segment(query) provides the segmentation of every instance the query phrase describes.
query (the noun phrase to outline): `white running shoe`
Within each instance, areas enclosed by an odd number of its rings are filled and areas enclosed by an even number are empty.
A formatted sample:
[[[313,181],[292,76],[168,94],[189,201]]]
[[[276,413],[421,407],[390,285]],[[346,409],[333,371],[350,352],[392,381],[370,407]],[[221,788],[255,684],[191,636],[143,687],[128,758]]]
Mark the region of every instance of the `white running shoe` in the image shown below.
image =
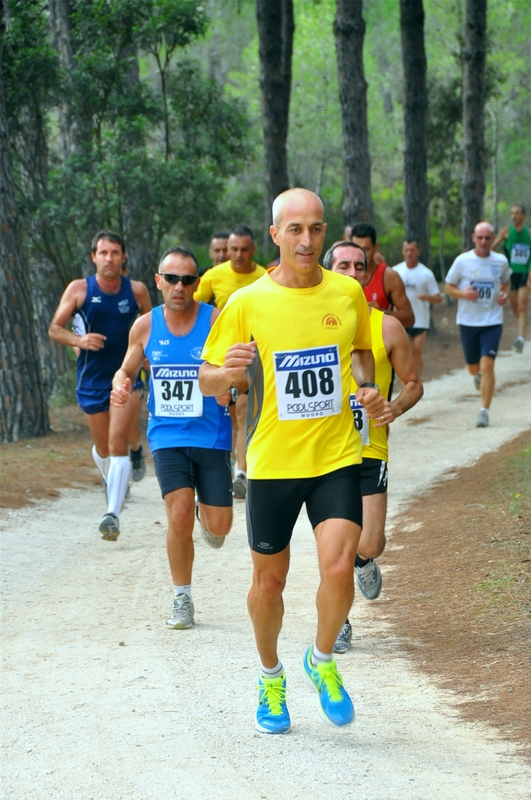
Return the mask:
[[[476,422],[476,427],[485,428],[489,426],[489,410],[482,408],[479,412]]]
[[[172,614],[166,621],[166,625],[173,629],[191,629],[194,625],[194,606],[189,596],[185,592],[175,596],[173,602]]]
[[[351,625],[348,620],[347,620],[342,627],[334,645],[333,652],[338,654],[342,654],[346,652],[351,647],[352,633],[352,629]]]

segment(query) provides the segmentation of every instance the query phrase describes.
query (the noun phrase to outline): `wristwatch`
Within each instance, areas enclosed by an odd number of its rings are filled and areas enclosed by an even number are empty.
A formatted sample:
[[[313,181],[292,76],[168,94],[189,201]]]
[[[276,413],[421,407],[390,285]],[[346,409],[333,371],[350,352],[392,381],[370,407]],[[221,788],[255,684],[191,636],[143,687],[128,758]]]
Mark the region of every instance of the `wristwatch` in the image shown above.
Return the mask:
[[[364,382],[357,388],[373,388],[379,391],[379,386],[375,383],[368,382]]]
[[[235,403],[239,395],[238,389],[236,387],[232,386],[230,388],[231,400],[234,404]]]

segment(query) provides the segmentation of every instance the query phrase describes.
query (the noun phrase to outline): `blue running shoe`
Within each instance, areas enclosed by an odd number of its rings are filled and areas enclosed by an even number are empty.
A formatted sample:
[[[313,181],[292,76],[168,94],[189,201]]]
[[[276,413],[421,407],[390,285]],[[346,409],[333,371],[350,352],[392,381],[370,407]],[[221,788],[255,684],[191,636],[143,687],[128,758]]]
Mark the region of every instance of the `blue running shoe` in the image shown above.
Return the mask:
[[[307,650],[303,663],[305,679],[319,694],[321,713],[324,719],[334,725],[341,726],[350,724],[354,718],[354,709],[352,701],[343,686],[343,681],[337,669],[337,665],[335,660],[318,664],[314,666],[311,661],[312,645]]]
[[[258,685],[259,695],[259,701],[256,715],[255,726],[258,731],[271,734],[282,734],[290,731],[291,723],[286,703],[286,679],[284,673],[282,677],[267,679],[260,676]]]

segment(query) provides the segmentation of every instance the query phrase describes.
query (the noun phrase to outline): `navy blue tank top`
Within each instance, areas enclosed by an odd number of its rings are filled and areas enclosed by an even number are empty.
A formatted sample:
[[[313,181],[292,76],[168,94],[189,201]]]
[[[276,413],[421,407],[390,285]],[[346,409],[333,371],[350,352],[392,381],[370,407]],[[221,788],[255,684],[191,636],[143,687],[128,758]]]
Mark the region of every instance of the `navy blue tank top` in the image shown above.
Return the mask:
[[[219,405],[213,397],[204,397],[199,390],[198,371],[202,362],[201,353],[210,330],[210,322],[213,308],[201,302],[195,325],[189,333],[183,336],[175,336],[169,330],[163,317],[163,304],[151,311],[151,331],[145,352],[151,366],[148,405],[149,412],[147,436],[151,452],[160,449],[174,447],[184,448],[189,447],[226,450],[230,451],[232,447],[232,429],[230,415],[227,408]]]
[[[116,294],[106,294],[98,286],[95,274],[86,278],[87,292],[85,300],[74,316],[73,329],[79,335],[86,333],[100,333],[107,337],[103,348],[98,351],[81,350],[77,363],[77,388],[110,388],[114,374],[120,368],[128,346],[128,337],[130,328],[140,311],[135,299],[129,278],[122,275],[120,291]]]

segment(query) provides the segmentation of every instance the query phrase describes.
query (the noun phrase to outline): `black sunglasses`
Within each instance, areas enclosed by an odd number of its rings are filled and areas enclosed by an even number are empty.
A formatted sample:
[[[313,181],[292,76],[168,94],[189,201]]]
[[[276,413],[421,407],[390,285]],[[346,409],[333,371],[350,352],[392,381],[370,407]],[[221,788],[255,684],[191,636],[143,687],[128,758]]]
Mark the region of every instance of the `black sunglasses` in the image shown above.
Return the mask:
[[[190,286],[198,280],[199,276],[197,275],[180,275],[169,273],[157,273],[161,276],[171,285],[176,285],[179,281],[182,282],[183,286]]]

